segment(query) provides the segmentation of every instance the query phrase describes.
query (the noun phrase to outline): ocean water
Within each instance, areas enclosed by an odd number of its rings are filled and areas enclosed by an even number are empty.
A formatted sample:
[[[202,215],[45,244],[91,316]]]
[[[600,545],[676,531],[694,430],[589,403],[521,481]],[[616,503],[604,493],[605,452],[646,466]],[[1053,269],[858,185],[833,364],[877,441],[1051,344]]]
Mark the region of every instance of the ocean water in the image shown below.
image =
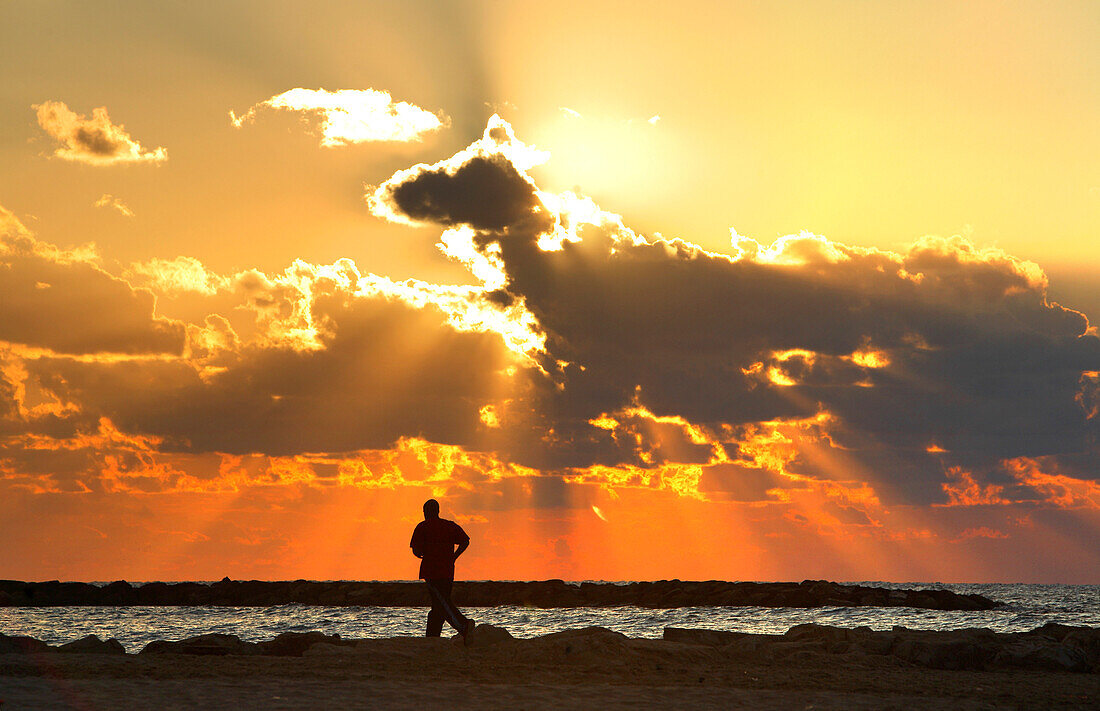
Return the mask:
[[[1004,607],[982,612],[941,611],[896,607],[827,607],[821,608],[697,607],[670,609],[649,609],[633,607],[544,609],[509,606],[466,609],[476,621],[506,627],[515,637],[531,637],[558,631],[596,625],[637,637],[660,638],[666,625],[759,633],[782,634],[795,625],[809,622],[844,627],[868,626],[880,630],[899,625],[914,629],[947,630],[982,626],[1000,632],[1028,631],[1049,622],[1100,628],[1100,585],[960,584],[861,582],[865,585],[893,588],[942,588],[961,593],[976,593],[1007,603]],[[117,639],[131,652],[136,652],[153,639],[176,640],[207,633],[230,633],[252,642],[271,638],[283,632],[319,631],[348,638],[372,638],[422,635],[427,608],[409,607],[326,607],[283,605],[270,607],[86,607],[0,608],[0,632],[9,635],[29,635],[53,645],[72,641],[90,634]]]

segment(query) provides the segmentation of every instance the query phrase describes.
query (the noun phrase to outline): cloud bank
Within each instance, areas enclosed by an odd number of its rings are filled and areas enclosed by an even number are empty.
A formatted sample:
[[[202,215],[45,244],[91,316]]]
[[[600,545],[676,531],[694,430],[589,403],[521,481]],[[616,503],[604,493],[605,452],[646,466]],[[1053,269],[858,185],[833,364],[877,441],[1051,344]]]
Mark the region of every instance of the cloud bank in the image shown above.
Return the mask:
[[[58,101],[47,101],[31,107],[36,110],[39,126],[60,143],[53,155],[66,160],[99,166],[104,166],[125,163],[160,163],[168,159],[167,150],[161,146],[149,151],[130,135],[121,124],[114,124],[109,118],[106,107],[94,108],[90,119],[69,109],[65,103]]]
[[[373,89],[332,91],[295,88],[253,105],[247,112],[239,116],[230,111],[231,124],[239,129],[244,123],[254,121],[258,113],[265,109],[292,111],[320,117],[321,146],[334,147],[367,142],[402,142],[419,141],[426,134],[444,127],[449,121],[446,116],[434,114],[410,103],[394,101],[388,92]]]
[[[996,474],[1002,461],[1025,457],[1055,457],[1064,462],[1087,461],[1084,471],[1095,477],[1095,417],[1081,403],[1096,396],[1091,374],[1100,366],[1100,340],[1090,333],[1085,315],[1047,300],[1047,279],[1038,266],[994,249],[980,249],[960,238],[923,238],[901,253],[850,247],[807,233],[782,238],[767,246],[734,235],[731,254],[715,254],[683,240],[644,238],[623,225],[621,219],[571,195],[552,196],[537,190],[523,168],[507,156],[525,149],[492,125],[482,140],[453,159],[400,172],[370,195],[371,208],[383,218],[470,228],[477,253],[504,273],[501,301],[522,301],[547,339],[541,360],[552,380],[529,403],[557,445],[540,448],[562,465],[646,464],[646,436],[610,443],[591,422],[637,405],[720,432],[765,422],[802,420],[826,413],[834,423],[817,445],[855,459],[861,470],[883,477],[880,487],[892,497],[926,502],[943,497],[944,462]],[[823,476],[802,454],[789,463],[788,472]],[[722,445],[736,459],[737,439]]]
[[[541,190],[527,171],[549,156],[521,142],[506,122],[494,116],[481,138],[451,157],[399,171],[366,193],[369,210],[387,221],[440,227],[438,248],[471,271],[479,285],[447,286],[365,273],[348,258],[325,265],[297,261],[282,272],[215,273],[193,257],[154,259],[109,273],[93,249],[63,250],[38,240],[5,211],[0,278],[0,431],[0,481],[21,491],[63,494],[238,492],[270,489],[432,493],[471,513],[531,510],[607,524],[627,516],[627,501],[650,513],[681,509],[752,536],[905,545],[999,545],[1040,525],[1063,526],[1070,540],[1086,540],[1100,510],[1100,342],[1083,314],[1049,300],[1047,277],[1037,265],[960,238],[924,237],[898,252],[843,244],[806,232],[763,244],[732,233],[728,253],[711,252],[685,240],[647,237],[583,196]],[[174,304],[202,318],[158,313]]]

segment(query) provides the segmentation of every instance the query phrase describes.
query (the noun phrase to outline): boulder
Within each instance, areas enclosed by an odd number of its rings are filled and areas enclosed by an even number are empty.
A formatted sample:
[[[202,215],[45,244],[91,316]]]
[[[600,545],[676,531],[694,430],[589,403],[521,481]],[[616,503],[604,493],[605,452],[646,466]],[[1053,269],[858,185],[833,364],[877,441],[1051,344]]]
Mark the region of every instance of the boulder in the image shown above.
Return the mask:
[[[235,635],[212,633],[176,641],[152,641],[141,650],[140,654],[153,653],[169,653],[203,655],[245,655],[257,653],[257,645],[243,641]]]
[[[1027,639],[1008,644],[998,651],[994,659],[994,665],[1037,670],[1084,672],[1091,671],[1085,651],[1077,647],[1066,644],[1038,639]]]
[[[997,651],[996,639],[982,640],[964,631],[923,633],[911,632],[894,644],[891,652],[894,656],[917,665],[935,669],[956,670],[973,670],[984,669],[991,662]]]
[[[89,635],[77,640],[58,646],[58,652],[96,654],[126,654],[124,647],[118,640],[112,638],[107,640],[102,640],[95,635]]]
[[[1100,673],[1100,628],[1090,627],[1074,627],[1062,637],[1062,642],[1082,650],[1085,654],[1090,669],[1095,673]]]
[[[325,644],[336,646],[347,644],[342,641],[339,635],[328,635],[315,631],[304,633],[289,632],[278,635],[275,639],[259,642],[256,647],[259,654],[274,656],[301,656],[314,645]]]
[[[348,644],[335,644],[320,642],[312,645],[302,653],[302,656],[310,657],[319,656],[344,656],[356,654],[356,648]]]
[[[630,641],[625,635],[601,627],[594,626],[581,629],[569,630],[518,641],[514,644],[500,646],[510,659],[531,663],[601,664],[607,666],[621,666],[627,664],[633,652],[628,646]]]
[[[137,598],[136,592],[132,585],[126,581],[122,580],[110,583],[99,590],[99,604],[119,606],[134,604]]]
[[[506,629],[489,624],[477,624],[467,640],[460,635],[456,635],[451,639],[454,644],[470,648],[484,648],[515,639]]]
[[[14,653],[23,654],[31,654],[42,653],[52,651],[53,648],[41,641],[31,637],[25,636],[8,636],[0,633],[0,654]]]
[[[663,639],[667,641],[690,644],[714,646],[726,646],[747,635],[743,633],[706,629],[693,629],[670,627],[665,627],[663,631]]]
[[[898,639],[898,635],[893,632],[873,632],[868,630],[866,634],[862,635],[857,642],[859,649],[866,654],[879,655],[886,655],[890,654]]]

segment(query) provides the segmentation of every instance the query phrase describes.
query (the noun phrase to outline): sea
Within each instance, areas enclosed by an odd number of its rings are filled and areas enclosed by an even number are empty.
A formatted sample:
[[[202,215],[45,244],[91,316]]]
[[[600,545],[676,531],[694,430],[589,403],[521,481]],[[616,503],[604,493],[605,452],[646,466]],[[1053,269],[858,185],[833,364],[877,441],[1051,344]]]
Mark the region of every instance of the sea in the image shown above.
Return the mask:
[[[883,631],[899,625],[912,629],[943,630],[984,627],[999,632],[1029,631],[1050,622],[1068,625],[1100,627],[1100,585],[897,583],[861,580],[860,585],[904,589],[946,589],[961,593],[975,593],[1006,603],[997,609],[977,612],[927,610],[901,607],[833,607],[811,608],[727,607],[690,607],[670,609],[649,609],[630,606],[544,609],[516,606],[465,609],[475,621],[504,627],[515,637],[533,637],[563,630],[599,626],[640,638],[660,638],[665,627],[686,627],[758,633],[781,634],[797,624],[812,623],[850,628],[864,626]],[[426,609],[421,607],[327,607],[292,604],[267,607],[16,607],[0,608],[0,634],[30,636],[54,645],[74,641],[90,634],[119,640],[128,652],[137,652],[153,640],[177,640],[208,633],[231,633],[246,641],[268,640],[283,632],[318,631],[354,639],[423,635]]]

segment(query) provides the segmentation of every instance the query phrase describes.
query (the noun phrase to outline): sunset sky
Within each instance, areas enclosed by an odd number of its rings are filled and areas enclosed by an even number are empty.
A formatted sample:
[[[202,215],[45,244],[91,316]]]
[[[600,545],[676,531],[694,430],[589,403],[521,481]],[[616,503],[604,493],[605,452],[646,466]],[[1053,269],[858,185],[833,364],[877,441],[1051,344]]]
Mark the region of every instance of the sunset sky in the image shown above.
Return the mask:
[[[457,576],[472,579],[649,579],[1100,582],[1100,336],[1100,170],[1100,7],[1094,2],[242,2],[71,2],[0,0],[0,547],[0,579],[410,579],[417,573],[407,542],[428,496],[473,537]]]

